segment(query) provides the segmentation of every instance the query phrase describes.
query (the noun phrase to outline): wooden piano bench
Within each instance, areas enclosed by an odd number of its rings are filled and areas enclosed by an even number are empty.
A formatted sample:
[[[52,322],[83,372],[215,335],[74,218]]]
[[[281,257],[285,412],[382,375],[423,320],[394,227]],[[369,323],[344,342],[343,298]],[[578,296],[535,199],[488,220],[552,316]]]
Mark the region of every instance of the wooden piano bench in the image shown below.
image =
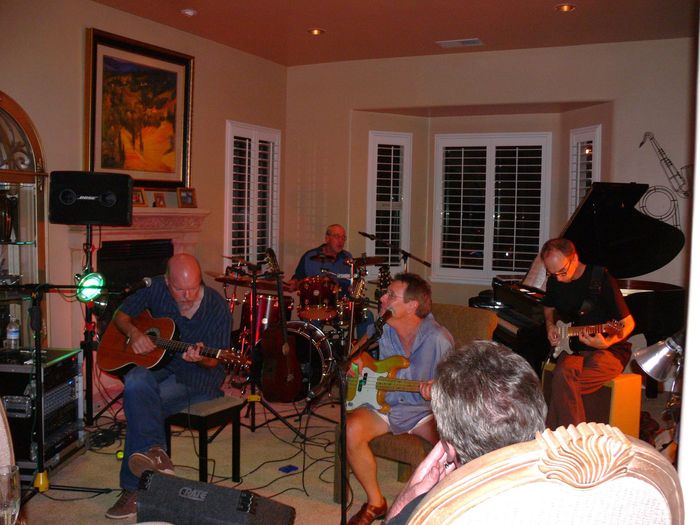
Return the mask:
[[[639,438],[642,386],[642,377],[637,374],[621,374],[607,383],[596,392],[583,396],[584,405],[588,422],[596,422],[608,424],[617,427],[625,434]],[[542,383],[545,400],[549,404],[551,393],[551,376],[555,366],[554,363],[548,363],[544,368]]]
[[[178,413],[167,418],[165,425],[167,452],[171,456],[171,435],[170,430],[171,424],[198,431],[199,443],[198,451],[199,455],[199,480],[206,483],[208,479],[208,445],[229,422],[232,426],[231,448],[232,460],[232,480],[236,482],[240,481],[240,411],[246,404],[246,400],[228,396],[224,396],[194,404]],[[208,430],[219,426],[219,428],[209,439]]]

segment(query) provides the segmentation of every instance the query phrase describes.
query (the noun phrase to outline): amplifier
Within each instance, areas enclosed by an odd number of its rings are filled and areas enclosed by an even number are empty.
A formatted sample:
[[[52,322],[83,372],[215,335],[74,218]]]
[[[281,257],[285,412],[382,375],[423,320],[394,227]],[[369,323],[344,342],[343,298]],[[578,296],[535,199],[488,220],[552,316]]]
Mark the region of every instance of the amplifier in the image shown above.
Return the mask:
[[[291,525],[295,521],[295,508],[258,495],[252,492],[233,489],[149,471],[143,474],[139,484],[139,490],[137,498],[137,517],[139,522],[161,521],[175,523],[179,525]]]
[[[53,468],[82,447],[84,437],[83,424],[82,377],[82,355],[80,350],[67,350],[50,349],[42,351],[42,375],[43,397],[40,401],[43,415],[43,431],[41,435],[37,435],[35,418],[37,405],[35,371],[32,351],[0,351],[0,395],[5,405],[17,464],[20,468],[22,481],[30,483],[38,462],[38,447],[40,438],[44,449],[43,461],[46,468]]]

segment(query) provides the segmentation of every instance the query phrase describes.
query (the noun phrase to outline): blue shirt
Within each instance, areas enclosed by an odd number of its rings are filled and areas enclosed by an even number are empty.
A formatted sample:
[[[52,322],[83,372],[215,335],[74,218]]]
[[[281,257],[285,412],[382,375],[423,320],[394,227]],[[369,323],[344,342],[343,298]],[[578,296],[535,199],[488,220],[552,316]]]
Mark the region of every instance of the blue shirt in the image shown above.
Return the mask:
[[[448,352],[452,350],[455,345],[451,334],[434,320],[433,316],[429,313],[421,322],[409,356],[410,363],[408,367],[397,371],[396,378],[403,379],[426,381],[434,377],[436,366]],[[419,421],[431,413],[430,401],[423,399],[420,393],[404,392],[385,392],[385,401],[391,408],[389,415],[390,431],[395,434],[404,433],[414,428]],[[379,341],[379,351],[380,359],[385,359],[395,355],[406,356],[398,334],[391,326],[387,325]]]
[[[163,275],[153,278],[151,286],[140,290],[125,299],[119,310],[133,318],[148,308],[154,318],[171,318],[176,326],[179,340],[188,343],[202,342],[206,347],[230,349],[231,317],[226,301],[214,290],[205,286],[202,300],[198,309],[191,319],[181,315],[176,302],[168,290]],[[215,395],[221,395],[220,387],[225,377],[225,371],[221,363],[214,368],[204,368],[195,363],[186,362],[178,354],[165,366],[177,375],[178,381],[198,390]]]
[[[346,259],[352,259],[352,255],[348,252],[343,250],[337,255],[334,261],[327,262],[323,262],[312,260],[311,257],[322,254],[323,245],[305,252],[301,257],[292,279],[298,280],[319,275],[324,275],[329,277],[338,282],[342,289],[341,295],[347,296],[350,283],[350,276],[351,269],[350,265],[346,263]],[[337,278],[328,273],[325,273],[321,270],[327,270],[338,276]]]

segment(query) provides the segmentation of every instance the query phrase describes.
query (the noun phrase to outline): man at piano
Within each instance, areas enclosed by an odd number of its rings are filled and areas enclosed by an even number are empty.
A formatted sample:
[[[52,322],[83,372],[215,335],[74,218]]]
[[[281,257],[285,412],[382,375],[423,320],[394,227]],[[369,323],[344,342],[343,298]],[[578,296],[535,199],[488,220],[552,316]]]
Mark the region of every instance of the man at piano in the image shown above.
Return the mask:
[[[401,273],[395,276],[387,291],[380,299],[382,316],[390,309],[392,313],[379,340],[379,356],[381,360],[396,356],[406,357],[409,362],[408,368],[399,369],[395,377],[399,379],[420,381],[420,392],[385,392],[385,402],[391,408],[388,414],[381,413],[375,407],[365,404],[351,411],[347,419],[347,454],[350,467],[366,493],[368,500],[349,521],[349,525],[368,525],[386,514],[387,504],[378,483],[376,459],[368,444],[374,438],[390,432],[394,434],[409,433],[422,437],[434,445],[439,439],[435,421],[430,406],[430,384],[438,364],[454,345],[452,335],[435,321],[431,313],[432,302],[430,285],[417,274]]]
[[[630,357],[630,345],[625,341],[634,328],[634,320],[629,311],[615,280],[604,267],[584,264],[579,258],[574,244],[566,238],[555,238],[546,242],[540,252],[547,274],[546,292],[543,302],[547,335],[556,355],[563,347],[565,351],[560,353],[552,379],[552,390],[547,419],[548,428],[554,429],[560,426],[575,425],[586,420],[582,396],[594,392],[622,372]],[[565,323],[570,323],[571,327],[579,327],[578,337],[571,337],[570,350],[568,344],[569,329]]]

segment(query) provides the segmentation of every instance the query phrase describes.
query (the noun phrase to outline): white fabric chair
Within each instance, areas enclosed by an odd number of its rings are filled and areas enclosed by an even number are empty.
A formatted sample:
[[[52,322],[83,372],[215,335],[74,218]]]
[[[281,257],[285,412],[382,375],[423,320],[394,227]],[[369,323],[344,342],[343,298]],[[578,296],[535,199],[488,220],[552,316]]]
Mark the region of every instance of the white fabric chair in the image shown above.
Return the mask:
[[[598,423],[582,423],[576,427],[572,426],[538,434],[535,440],[502,448],[460,467],[432,489],[411,516],[408,524],[473,524],[494,523],[552,525],[572,524],[581,525],[633,524],[638,525],[682,525],[684,517],[683,502],[679,478],[671,463],[647,443],[624,435],[619,429]]]

